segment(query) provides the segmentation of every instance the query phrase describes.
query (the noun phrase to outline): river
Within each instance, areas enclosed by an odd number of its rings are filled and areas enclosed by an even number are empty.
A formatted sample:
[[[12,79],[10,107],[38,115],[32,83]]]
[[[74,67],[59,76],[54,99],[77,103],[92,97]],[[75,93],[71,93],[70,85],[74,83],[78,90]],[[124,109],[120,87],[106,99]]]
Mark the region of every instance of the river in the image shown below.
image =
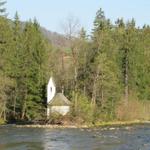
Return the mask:
[[[126,127],[105,128],[85,129],[53,129],[31,128],[17,128],[10,126],[6,126],[0,127],[0,150],[150,150],[150,125],[134,125],[136,126]]]

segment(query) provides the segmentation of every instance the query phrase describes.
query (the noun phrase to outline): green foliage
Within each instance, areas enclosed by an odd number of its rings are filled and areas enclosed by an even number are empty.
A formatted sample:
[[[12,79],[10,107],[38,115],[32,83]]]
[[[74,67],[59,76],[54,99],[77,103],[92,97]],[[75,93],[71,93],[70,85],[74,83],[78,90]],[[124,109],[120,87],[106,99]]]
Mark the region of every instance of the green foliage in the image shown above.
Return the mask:
[[[90,39],[89,40],[83,27],[80,31],[79,37],[73,38],[73,36],[68,46],[68,53],[63,47],[57,48],[54,47],[44,38],[37,20],[26,22],[24,25],[20,22],[18,13],[15,14],[14,22],[12,22],[5,17],[5,9],[3,9],[4,2],[0,2],[0,120],[9,120],[9,118],[27,120],[37,120],[45,117],[46,84],[51,74],[55,79],[57,87],[57,92],[64,92],[68,99],[72,100],[73,106],[71,115],[82,123],[92,123],[105,120],[106,121],[115,119],[118,114],[116,114],[116,107],[119,102],[126,103],[121,105],[121,108],[128,106],[128,97],[134,94],[136,98],[141,101],[150,101],[150,51],[150,27],[145,25],[143,28],[137,28],[134,19],[125,23],[123,19],[117,19],[116,23],[112,24],[109,19],[106,18],[102,9],[99,9],[94,20],[94,29]],[[61,117],[54,116],[53,120],[61,120]],[[137,108],[141,103],[138,103]]]
[[[0,119],[3,115],[3,117],[9,118],[9,116],[13,116],[14,118],[27,119],[34,119],[41,118],[45,112],[44,100],[45,98],[45,91],[46,77],[44,74],[47,68],[46,63],[48,62],[47,57],[47,53],[49,52],[49,48],[45,39],[41,33],[39,26],[35,19],[33,23],[28,21],[23,29],[18,16],[16,12],[14,24],[13,22],[11,26],[8,21],[8,20],[3,17],[0,17],[0,27],[1,31],[0,40],[0,59],[1,57],[0,66],[0,77],[6,79],[4,80],[8,82],[3,82],[3,86],[1,83],[1,95],[3,103],[1,105],[2,109]],[[9,81],[13,81],[11,86]]]
[[[0,118],[0,125],[4,125],[5,123],[5,121],[4,120]]]
[[[119,94],[119,81],[117,77],[117,67],[114,62],[107,58],[106,54],[104,53],[100,53],[97,57],[95,61],[94,66],[97,66],[97,79],[96,84],[97,96],[99,100],[100,105],[106,109],[108,104],[109,105],[112,105],[107,107],[109,107],[109,109],[113,109],[113,106],[114,108],[116,102],[114,101],[118,100]],[[111,92],[111,96],[110,94]]]
[[[62,122],[64,117],[58,113],[54,113],[52,114],[51,115],[49,119],[48,118],[49,121],[48,122],[52,124],[62,124]]]
[[[93,120],[93,116],[92,109],[90,101],[85,95],[78,93],[77,96],[78,94],[77,99],[78,99],[77,103],[77,107],[78,106],[74,113],[76,114],[74,114],[78,119],[82,120],[82,124],[83,123],[87,122],[85,123],[92,122]]]

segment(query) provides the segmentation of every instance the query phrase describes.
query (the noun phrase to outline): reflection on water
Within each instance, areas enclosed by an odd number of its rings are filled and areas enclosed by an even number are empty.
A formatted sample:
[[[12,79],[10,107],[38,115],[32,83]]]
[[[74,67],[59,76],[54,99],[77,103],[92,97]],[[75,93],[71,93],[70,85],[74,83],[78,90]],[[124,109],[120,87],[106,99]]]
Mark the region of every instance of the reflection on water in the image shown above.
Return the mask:
[[[139,125],[141,126],[136,126],[129,128],[124,127],[120,128],[108,129],[103,128],[99,129],[46,129],[24,128],[4,127],[0,127],[0,150],[150,150],[150,126],[148,125]]]

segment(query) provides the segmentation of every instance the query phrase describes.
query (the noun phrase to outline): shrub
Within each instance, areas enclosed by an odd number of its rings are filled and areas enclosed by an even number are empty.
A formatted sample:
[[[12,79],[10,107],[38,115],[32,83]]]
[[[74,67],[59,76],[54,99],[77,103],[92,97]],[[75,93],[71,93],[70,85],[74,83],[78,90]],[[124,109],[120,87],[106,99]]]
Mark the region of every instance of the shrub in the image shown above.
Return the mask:
[[[5,122],[1,117],[0,119],[0,125],[6,124],[5,123]]]
[[[77,106],[77,110],[76,108],[75,114],[77,121],[81,123],[85,123],[88,122],[88,123],[92,122],[93,118],[93,115],[90,101],[88,99],[86,96],[80,93],[78,93]]]
[[[116,115],[117,119],[123,121],[138,120],[150,120],[150,102],[148,101],[131,100],[130,100],[126,106],[122,100],[121,102],[118,106],[116,110]]]

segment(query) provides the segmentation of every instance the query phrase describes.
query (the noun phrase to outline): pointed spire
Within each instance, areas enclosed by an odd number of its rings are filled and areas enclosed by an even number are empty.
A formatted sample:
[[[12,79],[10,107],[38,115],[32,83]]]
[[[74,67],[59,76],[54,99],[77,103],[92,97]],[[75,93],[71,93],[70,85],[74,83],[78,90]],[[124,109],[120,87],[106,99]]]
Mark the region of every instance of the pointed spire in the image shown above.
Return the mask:
[[[56,88],[55,83],[52,77],[51,77],[48,83],[47,90],[47,103],[49,103],[54,97],[56,93]]]

